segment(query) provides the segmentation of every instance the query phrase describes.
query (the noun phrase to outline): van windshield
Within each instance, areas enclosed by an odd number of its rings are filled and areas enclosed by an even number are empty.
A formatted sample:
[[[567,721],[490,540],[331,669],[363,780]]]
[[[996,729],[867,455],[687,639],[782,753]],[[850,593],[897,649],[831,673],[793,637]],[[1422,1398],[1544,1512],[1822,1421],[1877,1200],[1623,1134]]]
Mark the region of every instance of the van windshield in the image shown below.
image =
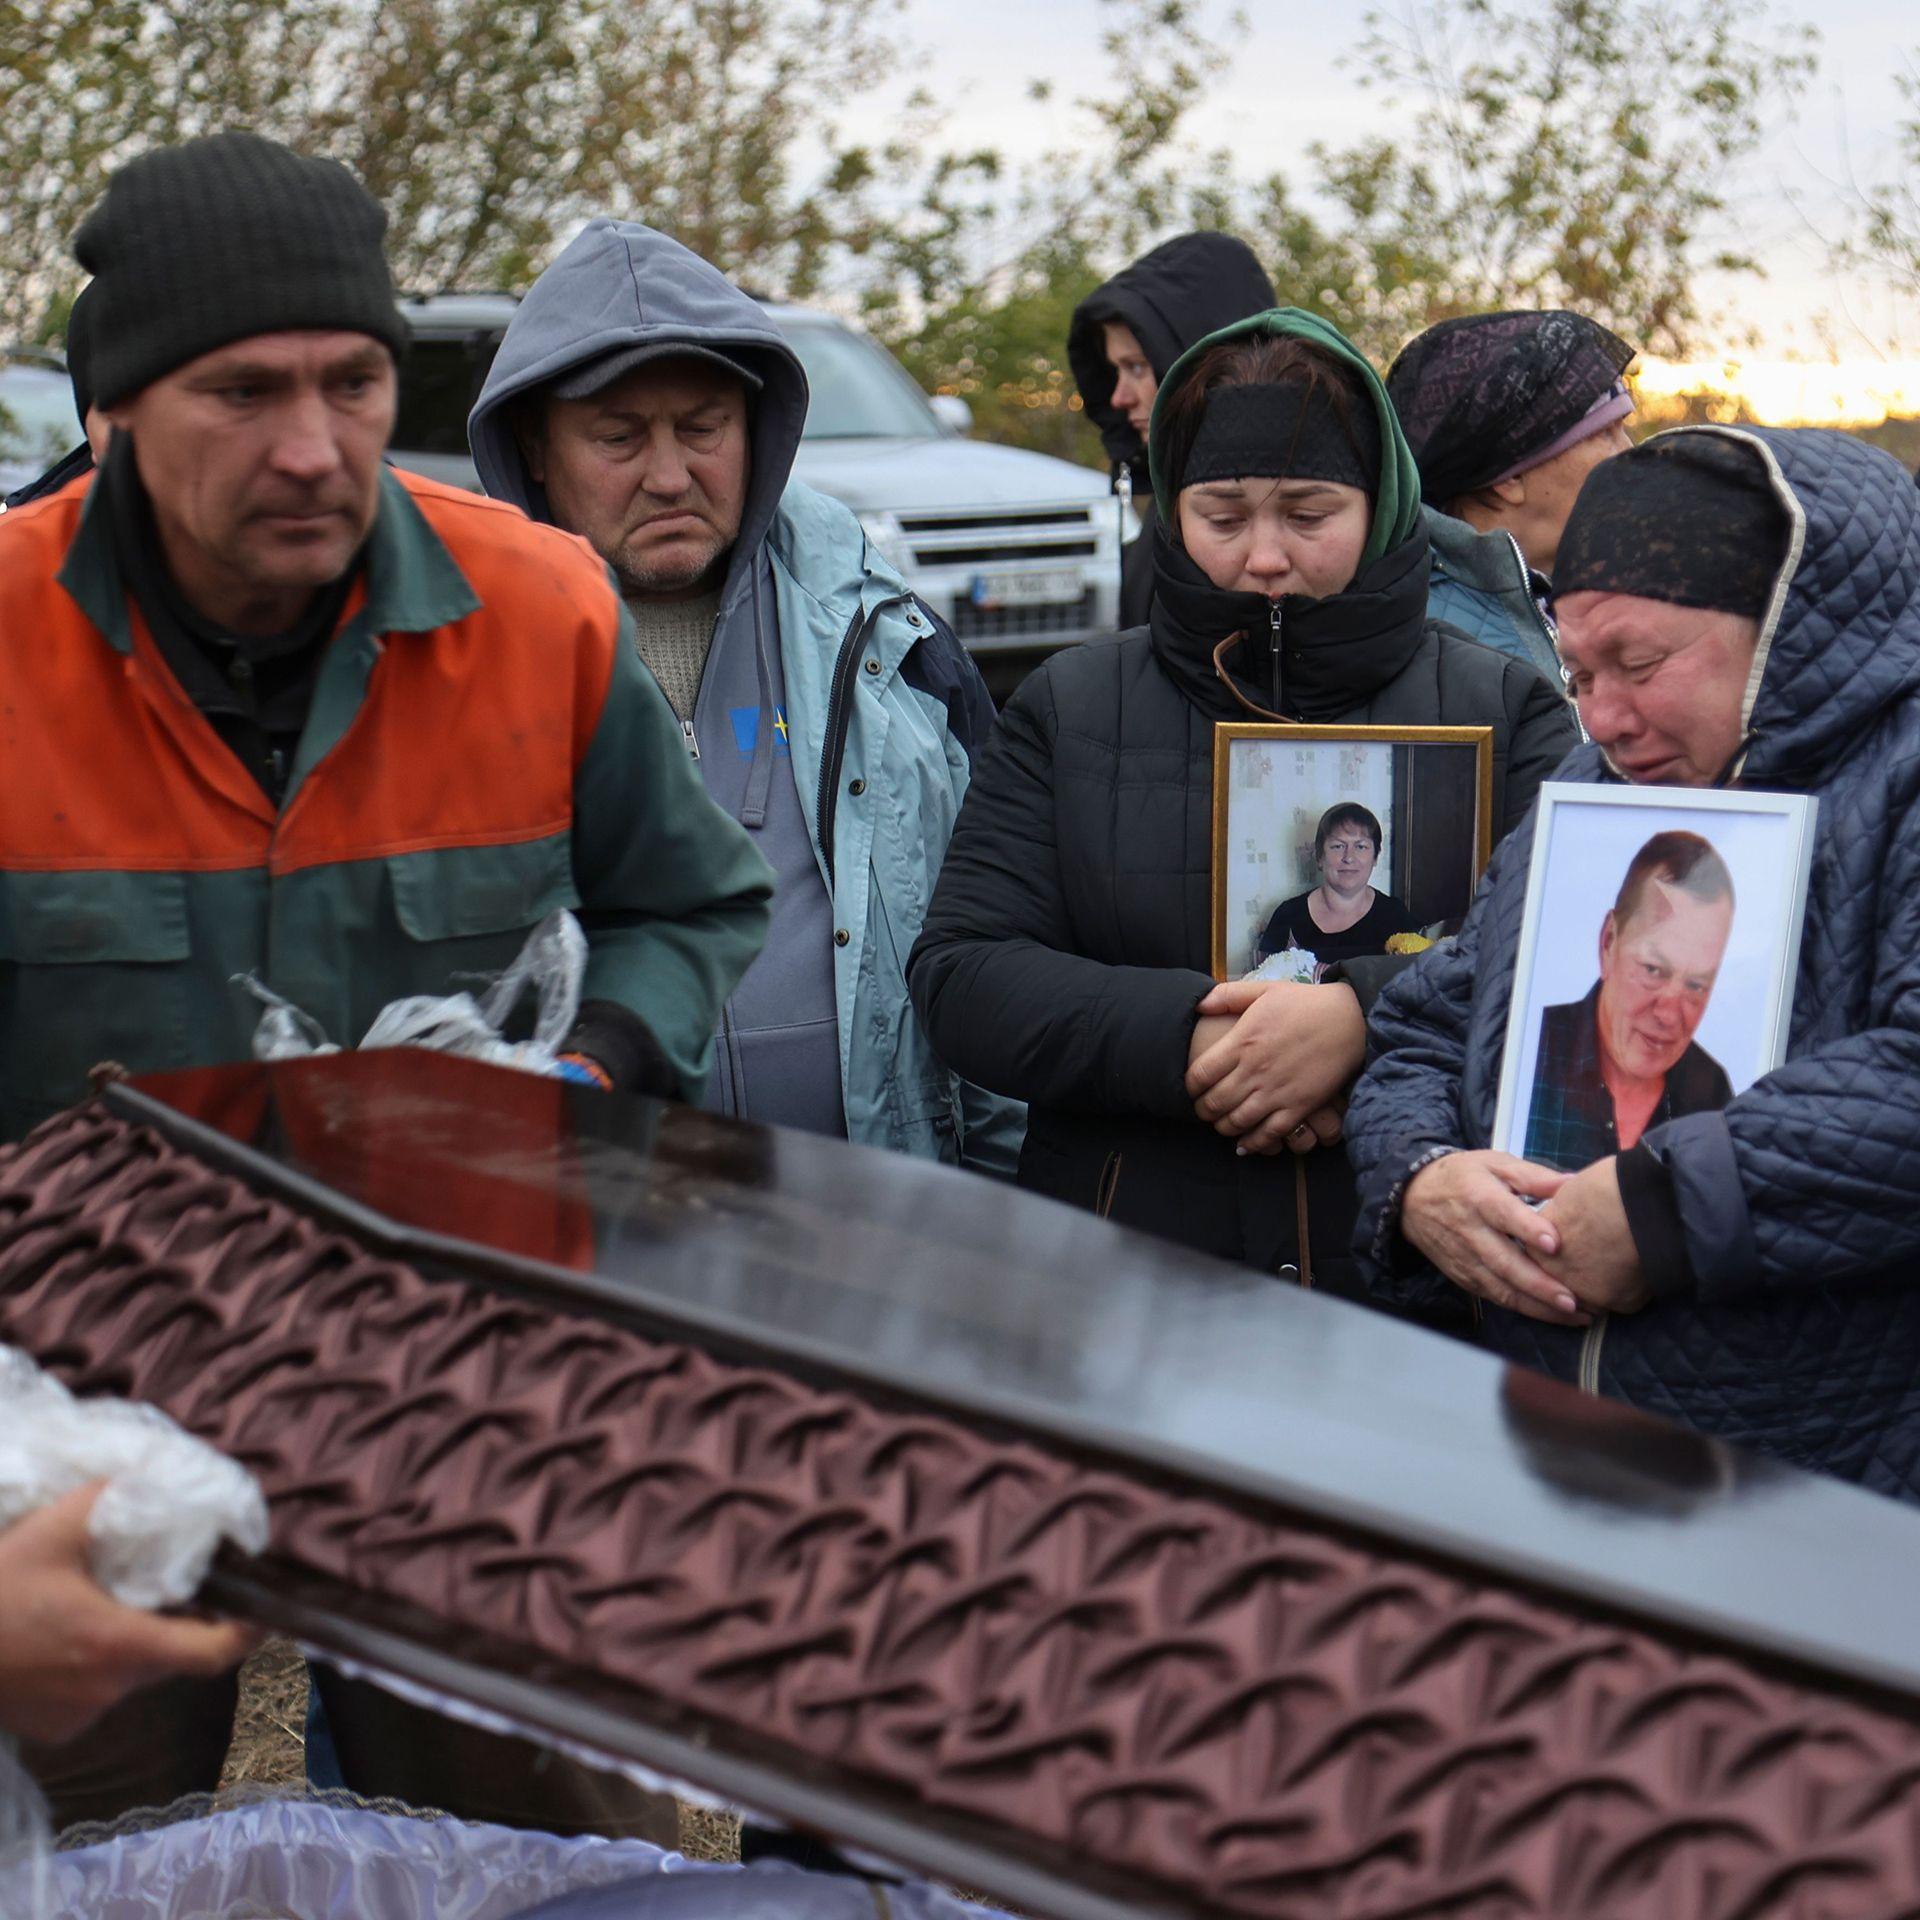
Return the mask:
[[[836,325],[801,322],[782,326],[782,332],[804,367],[810,390],[810,403],[802,437],[806,439],[927,438],[940,434],[940,424],[925,397],[901,367],[879,346]]]

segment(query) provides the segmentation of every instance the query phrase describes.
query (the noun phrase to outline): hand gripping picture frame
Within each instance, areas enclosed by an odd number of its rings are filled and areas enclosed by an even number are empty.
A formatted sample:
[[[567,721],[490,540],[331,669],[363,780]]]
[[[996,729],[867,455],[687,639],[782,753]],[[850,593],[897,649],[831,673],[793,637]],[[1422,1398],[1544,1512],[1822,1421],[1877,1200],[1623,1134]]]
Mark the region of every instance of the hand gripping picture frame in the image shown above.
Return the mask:
[[[1633,1144],[1654,1125],[1722,1107],[1782,1062],[1788,1041],[1818,803],[1807,795],[1548,782],[1541,789],[1492,1144],[1517,1156],[1570,1173]]]
[[[1274,978],[1314,978],[1338,960],[1392,950],[1414,950],[1458,926],[1492,850],[1493,728],[1357,726],[1227,722],[1214,728],[1211,971],[1220,980],[1242,977],[1257,968]]]

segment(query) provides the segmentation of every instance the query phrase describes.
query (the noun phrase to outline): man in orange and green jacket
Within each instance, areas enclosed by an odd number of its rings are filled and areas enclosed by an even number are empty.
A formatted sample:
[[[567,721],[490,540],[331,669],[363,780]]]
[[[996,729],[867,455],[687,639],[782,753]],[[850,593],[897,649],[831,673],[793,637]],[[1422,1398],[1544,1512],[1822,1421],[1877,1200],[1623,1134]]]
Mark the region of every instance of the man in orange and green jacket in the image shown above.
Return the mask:
[[[149,1072],[246,1057],[259,1004],[232,982],[250,974],[351,1045],[391,999],[450,992],[504,966],[546,913],[573,908],[589,936],[585,1000],[568,1052],[577,1073],[604,1083],[692,1099],[705,1084],[717,1012],[763,941],[772,876],[742,829],[706,797],[665,699],[639,662],[619,598],[589,547],[497,504],[384,468],[403,333],[380,245],[385,216],[344,170],[249,135],[228,134],[143,156],[119,173],[75,243],[92,285],[95,397],[115,429],[100,473],[0,517],[0,1140],[83,1096],[97,1061]]]

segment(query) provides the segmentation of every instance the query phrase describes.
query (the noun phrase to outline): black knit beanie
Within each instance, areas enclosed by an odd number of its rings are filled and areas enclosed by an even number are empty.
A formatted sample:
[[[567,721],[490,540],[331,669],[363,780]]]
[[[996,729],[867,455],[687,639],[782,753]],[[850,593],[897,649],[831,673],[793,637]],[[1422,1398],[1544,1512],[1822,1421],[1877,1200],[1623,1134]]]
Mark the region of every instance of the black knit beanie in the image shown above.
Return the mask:
[[[1380,427],[1376,410],[1360,395],[1343,407],[1334,397],[1331,378],[1221,387],[1211,393],[1178,478],[1179,489],[1219,480],[1272,478],[1333,481],[1373,494],[1379,492],[1382,461]]]
[[[1787,551],[1790,520],[1753,445],[1713,431],[1681,429],[1654,437],[1596,467],[1583,484],[1558,548],[1553,579],[1555,601],[1580,591],[1616,592],[1687,606],[1761,617],[1769,602]]]
[[[406,340],[382,246],[386,214],[345,168],[330,160],[306,157],[256,134],[222,133],[146,154],[119,170],[75,237],[75,256],[93,274],[87,319],[94,401],[110,408],[191,359],[251,335],[292,330],[340,330],[371,334],[398,356]]]
[[[64,353],[77,415],[83,424],[94,399],[91,371],[91,339],[89,323],[92,300],[92,283],[83,287],[70,305],[65,332]]]

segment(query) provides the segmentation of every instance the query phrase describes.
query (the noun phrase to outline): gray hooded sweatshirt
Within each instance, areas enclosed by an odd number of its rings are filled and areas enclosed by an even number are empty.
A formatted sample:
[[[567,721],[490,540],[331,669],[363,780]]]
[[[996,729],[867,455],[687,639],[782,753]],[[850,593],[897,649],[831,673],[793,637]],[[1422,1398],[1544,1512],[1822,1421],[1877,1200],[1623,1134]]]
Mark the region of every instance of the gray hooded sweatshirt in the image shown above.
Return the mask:
[[[764,383],[753,399],[749,488],[691,729],[709,795],[749,829],[779,877],[767,944],[724,1009],[707,1104],[715,1110],[830,1134],[845,1134],[833,957],[833,905],[793,774],[767,539],[799,445],[809,393],[799,360],[761,308],[690,250],[645,226],[602,218],[592,221],[537,281],[515,313],[469,421],[473,455],[486,492],[552,523],[544,488],[531,478],[512,428],[509,401],[617,348],[668,341],[707,345],[750,368]]]

